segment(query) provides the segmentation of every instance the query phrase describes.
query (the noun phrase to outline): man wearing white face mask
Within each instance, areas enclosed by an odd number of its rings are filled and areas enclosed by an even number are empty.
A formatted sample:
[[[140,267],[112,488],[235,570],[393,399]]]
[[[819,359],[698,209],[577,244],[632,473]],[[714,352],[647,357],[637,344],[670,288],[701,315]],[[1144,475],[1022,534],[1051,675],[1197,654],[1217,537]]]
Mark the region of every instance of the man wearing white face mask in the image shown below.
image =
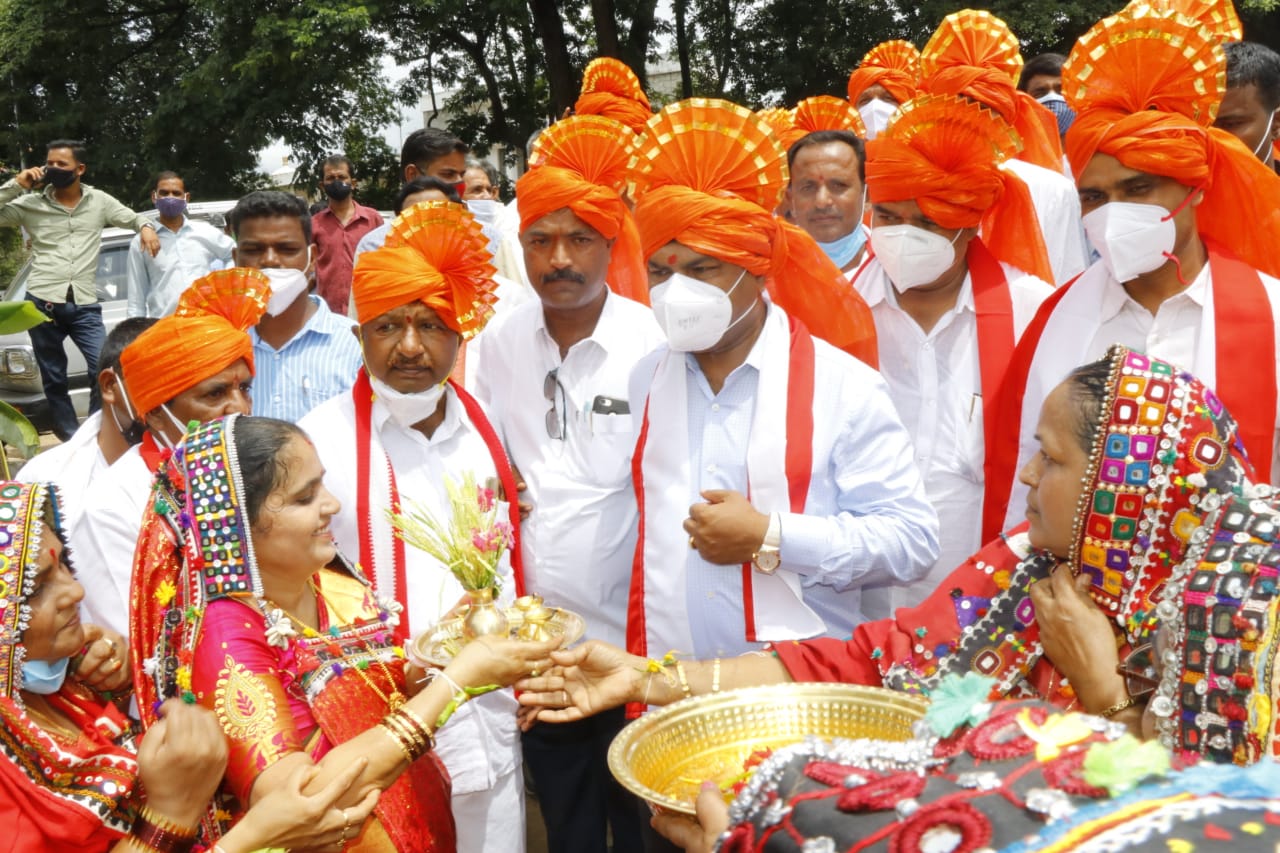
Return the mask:
[[[80,523],[71,532],[71,544],[83,569],[78,578],[93,597],[82,605],[86,615],[127,637],[131,570],[143,513],[151,492],[152,481],[165,452],[181,441],[189,422],[201,423],[234,413],[248,414],[251,406],[249,393],[254,371],[253,349],[246,329],[260,318],[270,285],[260,274],[243,270],[222,270],[198,280],[180,297],[176,313],[157,321],[122,350],[115,389],[120,399],[107,416],[119,416],[118,427],[124,432],[134,432],[136,422],[146,426],[140,441],[94,478],[84,496]]]
[[[82,516],[84,496],[92,484],[131,447],[141,441],[143,428],[129,404],[127,392],[120,380],[120,357],[123,349],[157,320],[138,317],[121,320],[106,337],[99,358],[98,384],[103,404],[102,409],[88,417],[70,440],[43,451],[23,465],[15,476],[18,481],[55,483],[60,489],[65,530],[74,535]]]
[[[875,315],[882,373],[900,417],[912,437],[916,461],[940,524],[940,555],[927,576],[910,586],[882,585],[864,589],[864,611],[883,616],[920,603],[958,565],[981,546],[978,508],[983,500],[985,450],[1000,436],[1001,422],[992,409],[1016,341],[1053,288],[1043,280],[1049,269],[1029,191],[1014,174],[1001,169],[995,151],[1011,157],[1017,150],[1007,125],[987,109],[961,98],[924,95],[910,102],[884,133],[867,145],[867,184],[872,201],[871,240],[874,256],[853,281]]]
[[[860,592],[867,583],[915,581],[937,557],[937,522],[911,457],[910,443],[880,377],[867,365],[875,360],[868,308],[807,234],[772,215],[786,175],[780,147],[747,149],[738,140],[761,134],[762,119],[726,102],[694,100],[667,106],[634,158],[632,177],[638,191],[636,216],[649,266],[651,302],[669,344],[639,362],[632,375],[630,397],[640,427],[633,466],[640,509],[640,540],[632,576],[627,645],[633,653],[656,657],[673,648],[704,658],[739,654],[772,642],[822,635],[845,636],[865,618]]]
[[[354,324],[346,316],[334,314],[323,299],[312,293],[315,271],[309,212],[301,198],[282,192],[260,191],[244,196],[230,213],[230,222],[237,241],[234,257],[237,266],[259,269],[270,279],[272,292],[262,319],[251,332],[258,369],[255,386],[253,414],[296,422],[317,405],[350,389],[361,364],[360,348],[351,333]]]
[[[382,596],[394,597],[403,610],[396,641],[400,644],[432,627],[463,598],[463,590],[445,566],[420,549],[409,547],[395,535],[386,515],[390,508],[417,505],[439,520],[450,516],[446,482],[472,474],[479,485],[497,483],[496,497],[515,499],[516,483],[502,443],[478,401],[449,379],[463,337],[473,337],[489,320],[495,284],[486,241],[477,222],[462,204],[430,201],[406,212],[394,222],[384,247],[363,254],[354,271],[352,290],[364,360],[353,388],[319,406],[301,421],[325,467],[325,485],[343,504],[329,525],[337,545],[361,565]],[[524,797],[514,694],[503,689],[466,701],[437,736],[436,753],[450,772],[459,853],[520,853],[524,848]],[[504,503],[501,518],[513,526],[516,542],[498,566],[504,601],[525,591],[517,505]]]
[[[886,127],[900,106],[915,96],[920,74],[920,53],[914,45],[901,39],[882,43],[869,51],[849,77],[847,85],[847,98],[859,112],[866,130],[866,140],[875,139]]]
[[[1036,407],[1069,370],[1119,343],[1173,363],[1206,379],[1239,422],[1241,440],[1261,478],[1275,481],[1278,437],[1277,342],[1280,338],[1280,281],[1280,180],[1234,136],[1208,125],[1221,96],[1225,56],[1208,32],[1173,14],[1138,6],[1105,20],[1080,39],[1063,69],[1064,95],[1078,115],[1067,136],[1067,152],[1077,178],[1086,231],[1101,260],[1044,304],[1020,344],[1008,372],[1005,417],[1021,416],[1021,453],[1008,444],[989,478],[987,509],[999,508],[998,494],[1008,495],[1007,517],[1022,515],[1026,487],[1012,488],[1013,473],[1032,452]],[[1164,405],[1164,387],[1157,384],[1144,392],[1154,405]],[[999,529],[1007,515],[984,518],[984,530]],[[1096,572],[1123,571],[1099,556]],[[1202,73],[1193,75],[1188,56],[1204,64]],[[1135,410],[1132,423],[1139,428],[1147,413]],[[1177,104],[1186,114],[1151,105]],[[1180,40],[1176,48],[1167,41],[1171,33]]]
[[[1280,138],[1280,121],[1276,118],[1280,109],[1280,55],[1266,45],[1250,42],[1232,42],[1224,46],[1227,60],[1227,89],[1215,120],[1215,126],[1236,136],[1263,162],[1275,170],[1276,164],[1274,147],[1276,140]]]

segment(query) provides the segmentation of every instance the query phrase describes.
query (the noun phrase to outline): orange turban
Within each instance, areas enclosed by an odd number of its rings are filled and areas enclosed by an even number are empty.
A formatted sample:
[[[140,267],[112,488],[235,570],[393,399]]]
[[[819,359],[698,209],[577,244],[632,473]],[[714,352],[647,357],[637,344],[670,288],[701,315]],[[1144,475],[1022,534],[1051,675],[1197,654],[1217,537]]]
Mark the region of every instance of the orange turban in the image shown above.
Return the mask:
[[[866,171],[868,196],[873,203],[915,200],[928,218],[947,229],[982,227],[983,241],[997,259],[1051,282],[1052,273],[1030,193],[1023,181],[998,165],[1016,153],[1020,144],[1015,132],[1001,119],[977,103],[952,96],[923,95],[905,104],[881,135],[867,143]]]
[[[548,214],[567,208],[606,239],[614,241],[607,278],[610,287],[623,296],[648,305],[647,269],[640,248],[639,235],[629,207],[621,196],[626,184],[626,171],[633,135],[621,122],[600,116],[573,116],[554,124],[538,138],[530,159],[530,168],[516,183],[522,232]]]
[[[786,156],[765,122],[749,110],[722,100],[692,99],[667,106],[650,122],[649,131],[638,143],[631,174],[639,197],[635,213],[646,259],[672,240],[767,278],[767,288],[774,303],[806,325],[813,334],[874,366],[877,359],[874,323],[867,305],[808,234],[771,214],[781,200],[787,179]]]
[[[776,131],[776,137],[784,149],[788,151],[793,144],[811,133],[826,130],[845,130],[865,139],[866,130],[859,113],[848,101],[834,97],[824,95],[807,98],[801,101],[787,114],[788,124],[785,130]]]
[[[890,40],[878,45],[865,55],[858,67],[850,75],[847,86],[848,101],[856,106],[861,94],[873,85],[881,85],[900,105],[915,97],[920,75],[920,52],[911,43],[901,40]]]
[[[243,359],[252,373],[254,369],[252,342],[246,330],[258,322],[264,312],[270,289],[268,278],[256,269],[235,268],[214,272],[197,280],[181,295],[175,314],[162,319],[141,334],[122,351],[120,360],[126,388],[139,418]]]
[[[481,330],[493,313],[495,270],[481,226],[464,205],[434,200],[415,205],[396,219],[382,248],[361,254],[353,273],[352,292],[359,324],[364,324],[388,312],[414,302],[422,302],[435,311],[443,323],[468,340]]]
[[[968,96],[993,109],[1017,131],[1023,146],[1019,158],[1056,172],[1062,173],[1062,150],[1056,119],[1052,113],[1028,94],[1017,90],[1016,83],[1023,64],[1017,39],[1002,20],[985,11],[963,10],[947,16],[921,53],[922,91],[934,94]]]
[[[1234,136],[1211,126],[1225,89],[1225,56],[1215,33],[1176,13],[1136,5],[1098,23],[1078,41],[1063,68],[1063,94],[1078,116],[1067,135],[1067,153],[1075,174],[1081,175],[1096,152],[1111,155],[1128,168],[1170,178],[1181,184],[1204,190],[1203,200],[1196,209],[1199,235],[1224,247],[1246,263],[1272,276],[1280,275],[1280,180]]]
[[[1243,28],[1231,0],[1133,0],[1128,8],[1145,5],[1158,12],[1175,12],[1198,23],[1213,32],[1221,42],[1239,41],[1243,39]]]
[[[653,114],[648,99],[636,75],[627,65],[613,58],[602,57],[591,61],[585,70],[580,95],[574,106],[574,114],[579,115],[598,115],[617,120],[639,134]]]

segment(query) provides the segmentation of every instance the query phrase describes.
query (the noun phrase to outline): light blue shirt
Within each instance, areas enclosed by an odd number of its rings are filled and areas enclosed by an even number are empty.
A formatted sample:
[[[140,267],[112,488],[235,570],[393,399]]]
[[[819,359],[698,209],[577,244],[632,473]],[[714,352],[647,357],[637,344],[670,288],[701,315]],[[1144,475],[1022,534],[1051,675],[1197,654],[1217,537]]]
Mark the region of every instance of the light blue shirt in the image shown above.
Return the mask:
[[[913,459],[911,441],[892,404],[886,384],[877,372],[815,337],[815,373],[813,467],[804,514],[781,513],[781,559],[783,567],[802,576],[804,602],[823,620],[828,636],[848,638],[855,626],[873,615],[861,612],[861,588],[870,583],[909,583],[921,577],[937,558],[938,522]],[[742,365],[729,374],[718,394],[713,393],[693,354],[686,355],[687,408],[691,482],[688,504],[703,502],[700,492],[711,488],[747,492],[747,448],[753,422],[763,350],[761,336]],[[697,659],[737,655],[761,647],[743,639],[742,565],[717,565],[704,560],[697,550],[687,549],[684,564],[693,653]],[[631,401],[635,412],[647,396],[647,383],[664,348],[640,362],[632,375]],[[760,403],[785,406],[784,399]]]
[[[295,423],[317,405],[351,388],[362,364],[362,355],[358,340],[351,331],[354,325],[351,319],[334,314],[317,295],[308,296],[317,309],[299,332],[278,351],[261,340],[255,327],[249,331],[254,350],[255,372],[252,395],[252,415],[277,418]]]
[[[353,257],[353,261],[365,252],[375,250],[383,246],[393,222],[386,222],[363,235],[358,242]]]
[[[181,294],[192,282],[214,270],[222,269],[230,263],[235,244],[233,239],[212,225],[185,217],[176,233],[159,222],[155,223],[162,250],[154,257],[142,250],[139,237],[134,237],[129,246],[127,264],[128,295],[127,316],[159,318],[173,313]]]

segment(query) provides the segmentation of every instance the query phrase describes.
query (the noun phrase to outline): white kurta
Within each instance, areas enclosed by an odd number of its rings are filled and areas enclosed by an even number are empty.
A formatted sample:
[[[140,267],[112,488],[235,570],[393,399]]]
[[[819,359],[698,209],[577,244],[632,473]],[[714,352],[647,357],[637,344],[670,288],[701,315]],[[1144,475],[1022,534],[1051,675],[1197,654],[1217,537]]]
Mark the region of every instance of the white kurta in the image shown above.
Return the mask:
[[[1216,342],[1211,269],[1208,262],[1188,288],[1163,302],[1154,316],[1129,296],[1124,287],[1111,276],[1102,262],[1095,263],[1063,297],[1045,328],[1033,358],[1024,393],[1020,430],[1019,471],[1037,448],[1034,436],[1043,399],[1076,367],[1102,357],[1110,345],[1119,344],[1183,367],[1212,388],[1216,380]],[[1004,525],[1006,529],[1024,519],[1027,488],[1015,479]],[[1280,281],[1262,273],[1258,274],[1270,300],[1277,339],[1280,343]],[[1280,412],[1277,413],[1272,472],[1259,472],[1259,476],[1269,476],[1274,484],[1280,474]],[[1271,356],[1280,376],[1280,351]]]
[[[912,458],[910,440],[896,414],[881,376],[864,364],[815,337],[812,463],[804,513],[781,512],[780,572],[800,577],[804,604],[821,619],[828,636],[847,636],[858,623],[884,614],[865,614],[861,595],[864,585],[888,582],[908,583],[920,578],[937,557],[937,521]],[[719,392],[712,392],[693,355],[670,352],[665,346],[640,361],[632,375],[630,396],[638,414],[663,359],[678,359],[684,367],[685,423],[665,423],[651,407],[648,442],[670,442],[683,432],[688,441],[687,481],[644,484],[655,533],[678,541],[682,558],[644,566],[645,573],[680,572],[686,583],[668,582],[682,602],[654,602],[653,609],[683,606],[690,616],[678,635],[648,638],[657,655],[670,648],[691,649],[699,657],[734,655],[758,646],[744,640],[741,566],[714,565],[683,545],[688,539],[677,526],[704,489],[728,489],[748,493],[748,470],[760,406],[785,415],[786,397],[759,391],[780,386],[764,374],[777,362],[765,354],[788,345],[785,314],[771,305],[770,318],[782,317],[779,324],[769,322],[744,362],[727,377]],[[676,526],[658,531],[653,519],[668,516]]]
[[[153,480],[153,473],[142,458],[139,446],[134,446],[96,478],[85,495],[80,523],[73,529],[70,542],[79,580],[86,591],[81,610],[87,621],[109,627],[128,638],[129,596],[134,554]]]
[[[1086,269],[1089,255],[1082,224],[1078,191],[1073,181],[1062,174],[1022,160],[1012,159],[1001,165],[1023,180],[1030,192],[1042,233],[1056,285],[1063,285]]]
[[[460,853],[517,853],[524,850],[524,804],[515,698],[509,689],[484,695],[463,705],[437,736],[437,752],[451,774],[453,790],[452,807],[457,827]],[[447,392],[446,417],[431,439],[392,420],[386,408],[374,400],[370,424],[392,465],[405,509],[415,502],[436,518],[447,518],[446,477],[458,480],[470,470],[481,485],[497,472],[484,440],[467,417],[452,388]],[[339,548],[353,560],[360,556],[357,509],[355,408],[351,393],[336,396],[310,412],[298,425],[311,436],[325,469],[325,485],[343,505],[330,525]],[[406,544],[405,553],[409,628],[413,636],[428,629],[459,601],[464,591],[446,569],[426,553]],[[389,561],[382,559],[372,580],[383,595],[394,589],[394,570]],[[384,516],[388,503],[370,505],[379,532],[387,532]],[[383,458],[375,458],[371,465],[371,480],[385,479]],[[502,591],[508,599],[515,588],[507,564]],[[505,518],[505,503],[498,516]]]
[[[872,311],[876,326],[880,367],[896,409],[914,443],[915,456],[928,496],[939,518],[940,556],[924,578],[907,586],[879,586],[863,589],[864,610],[888,614],[898,608],[917,605],[950,573],[981,546],[981,509],[984,487],[985,434],[977,320],[971,277],[966,276],[954,305],[927,334],[899,305],[896,292],[879,262],[874,259],[854,282]],[[1011,294],[1015,341],[1029,324],[1040,304],[1054,291],[1051,285],[1002,263]]]
[[[66,442],[43,451],[23,464],[15,476],[16,481],[53,483],[58,487],[61,500],[64,530],[70,535],[76,528],[82,516],[85,494],[90,485],[109,467],[98,445],[98,439],[103,413],[99,411],[89,416]]]
[[[629,470],[634,442],[633,418],[641,402],[628,400],[628,379],[637,361],[665,340],[649,308],[610,292],[592,335],[572,346],[562,361],[558,347],[547,331],[541,301],[532,301],[490,324],[470,347],[487,367],[476,376],[474,392],[485,404],[528,488],[522,497],[534,507],[522,525],[525,586],[551,603],[586,616],[589,636],[624,645],[628,587],[636,542],[637,508]],[[546,376],[555,368],[559,385],[556,407],[566,427],[565,439],[550,438],[545,424],[551,403],[543,395]],[[594,411],[596,400],[628,401],[632,414],[611,414]]]

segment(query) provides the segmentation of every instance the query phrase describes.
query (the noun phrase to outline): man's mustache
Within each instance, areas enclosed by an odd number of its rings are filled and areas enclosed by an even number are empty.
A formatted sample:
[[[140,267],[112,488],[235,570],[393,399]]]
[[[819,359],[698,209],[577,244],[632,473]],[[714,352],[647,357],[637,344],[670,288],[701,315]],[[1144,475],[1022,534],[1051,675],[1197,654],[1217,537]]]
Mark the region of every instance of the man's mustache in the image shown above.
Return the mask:
[[[546,284],[559,281],[566,281],[581,284],[585,284],[585,276],[570,269],[563,269],[550,272],[543,275],[541,280],[543,284]]]

